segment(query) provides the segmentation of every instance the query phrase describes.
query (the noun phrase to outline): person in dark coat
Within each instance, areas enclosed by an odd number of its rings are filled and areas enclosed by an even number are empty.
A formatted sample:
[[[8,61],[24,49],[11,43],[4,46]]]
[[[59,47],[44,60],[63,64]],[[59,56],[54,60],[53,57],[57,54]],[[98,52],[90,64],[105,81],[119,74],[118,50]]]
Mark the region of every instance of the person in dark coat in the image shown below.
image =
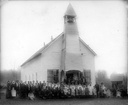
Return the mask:
[[[27,85],[28,94],[32,92],[32,85],[30,81],[28,81],[28,87]]]
[[[34,91],[35,97],[39,98],[39,86],[37,81],[35,84],[35,93]]]
[[[27,98],[28,96],[28,85],[25,81],[24,83],[24,98]]]
[[[27,96],[28,89],[27,86],[26,82],[23,83],[22,81],[20,84],[20,97],[22,98],[26,98]]]
[[[35,98],[35,93],[34,95],[35,91],[34,81],[33,83],[31,82],[30,81],[27,87],[28,87],[28,93],[27,91],[28,94],[27,95],[30,100],[34,100]]]
[[[99,97],[99,88],[100,88],[98,83],[95,84],[95,85],[97,98]]]
[[[19,86],[19,97],[22,98],[23,98],[23,83],[24,82],[20,81]]]
[[[20,86],[19,81],[16,81],[15,85],[16,89],[16,97],[19,97],[20,91]]]
[[[11,98],[11,84],[9,80],[7,83],[6,96],[7,99]]]
[[[38,94],[39,96],[37,97],[41,98],[41,92],[43,85],[41,82],[41,80],[38,84]]]
[[[85,97],[87,97],[88,99],[89,95],[89,89],[87,83],[85,86]]]

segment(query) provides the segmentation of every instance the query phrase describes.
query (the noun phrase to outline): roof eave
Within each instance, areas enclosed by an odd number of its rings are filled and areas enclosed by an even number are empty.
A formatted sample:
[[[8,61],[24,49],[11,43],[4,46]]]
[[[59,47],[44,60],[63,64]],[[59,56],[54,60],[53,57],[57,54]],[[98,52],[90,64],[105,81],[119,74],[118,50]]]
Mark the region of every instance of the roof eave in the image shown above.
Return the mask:
[[[34,58],[40,54],[42,54],[43,51],[48,47],[57,39],[62,35],[63,35],[63,31],[61,34],[51,41],[46,45],[40,49],[35,53],[27,60],[21,65],[21,67],[28,63],[29,62]]]
[[[97,55],[86,43],[79,37],[80,41],[91,51],[89,52],[92,52],[94,56],[98,56]]]

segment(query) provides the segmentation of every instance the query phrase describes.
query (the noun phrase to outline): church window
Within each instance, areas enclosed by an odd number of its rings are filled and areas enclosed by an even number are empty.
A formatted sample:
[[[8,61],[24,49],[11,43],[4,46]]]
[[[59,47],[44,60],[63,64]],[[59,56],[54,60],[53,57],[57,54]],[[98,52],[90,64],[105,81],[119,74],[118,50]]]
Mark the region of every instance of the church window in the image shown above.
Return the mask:
[[[48,69],[47,72],[47,82],[52,83],[58,83],[59,81],[59,69]]]
[[[83,74],[87,84],[90,84],[91,82],[91,70],[83,70]]]

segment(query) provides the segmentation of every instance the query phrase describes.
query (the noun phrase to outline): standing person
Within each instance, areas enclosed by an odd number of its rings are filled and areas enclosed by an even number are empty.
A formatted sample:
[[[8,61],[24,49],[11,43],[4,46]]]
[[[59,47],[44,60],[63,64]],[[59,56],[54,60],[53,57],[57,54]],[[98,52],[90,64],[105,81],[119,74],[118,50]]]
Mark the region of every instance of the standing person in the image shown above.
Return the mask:
[[[70,85],[67,85],[67,95],[70,99],[71,95],[71,92]]]
[[[96,95],[98,99],[99,96],[99,85],[96,81],[95,87],[96,91]]]
[[[64,93],[66,99],[68,95],[68,88],[66,84],[64,87]]]
[[[31,91],[31,83],[32,82],[28,81],[28,87],[27,85],[28,90],[27,88],[28,91],[28,95]]]
[[[41,90],[43,86],[41,82],[41,80],[38,84],[38,94],[40,98],[41,96]]]
[[[21,98],[24,98],[24,93],[25,95],[24,89],[25,91],[24,87],[24,83],[22,82],[21,81],[20,88],[20,94]]]
[[[90,83],[88,86],[89,92],[89,96],[92,97],[92,87]]]
[[[109,99],[111,97],[111,93],[110,89],[107,89],[106,91],[106,95]]]
[[[74,97],[75,97],[75,86],[73,84],[70,86],[71,90],[71,96]]]
[[[20,81],[19,86],[19,94],[20,98],[23,98],[23,83],[24,82]]]
[[[92,89],[93,97],[97,97],[96,90],[96,89],[94,85]]]
[[[19,97],[20,91],[20,85],[18,79],[15,84],[16,88],[16,97]]]
[[[83,99],[85,96],[85,88],[86,88],[84,84],[81,86],[83,87],[82,94]]]
[[[26,81],[24,83],[24,98],[27,98],[28,96],[28,85]]]
[[[28,84],[28,97],[30,100],[34,100],[35,99],[34,92],[34,83],[30,82],[30,84]]]
[[[77,81],[75,84],[75,97],[78,97],[78,90]]]
[[[36,98],[39,98],[39,89],[38,80],[35,84],[35,93],[34,93]]]
[[[7,99],[11,98],[11,84],[9,80],[7,83],[6,96]]]
[[[89,89],[87,83],[85,86],[85,97],[89,97]]]
[[[14,80],[12,83],[11,90],[11,92],[12,98],[16,98],[16,85]]]
[[[46,85],[45,87],[43,83],[42,82],[41,89],[40,96],[42,99],[46,99],[45,96],[45,91]]]
[[[43,86],[45,87],[46,86],[46,82],[44,80],[43,82]]]
[[[82,87],[80,83],[78,86],[78,90],[79,98],[81,98],[82,94]]]
[[[100,89],[101,97],[105,97],[105,96],[106,86],[105,88],[104,83],[101,83]]]

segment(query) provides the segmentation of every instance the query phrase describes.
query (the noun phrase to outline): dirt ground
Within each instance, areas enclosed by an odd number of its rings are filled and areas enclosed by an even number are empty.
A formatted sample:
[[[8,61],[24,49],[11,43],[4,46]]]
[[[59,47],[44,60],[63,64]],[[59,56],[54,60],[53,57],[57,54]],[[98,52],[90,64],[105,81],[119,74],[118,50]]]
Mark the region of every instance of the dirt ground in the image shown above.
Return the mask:
[[[0,105],[128,105],[128,98],[98,98],[82,99],[74,99],[76,98],[72,99],[49,99],[45,100],[39,99],[34,100],[34,101],[26,99],[7,99],[5,98],[5,94],[1,94]]]

